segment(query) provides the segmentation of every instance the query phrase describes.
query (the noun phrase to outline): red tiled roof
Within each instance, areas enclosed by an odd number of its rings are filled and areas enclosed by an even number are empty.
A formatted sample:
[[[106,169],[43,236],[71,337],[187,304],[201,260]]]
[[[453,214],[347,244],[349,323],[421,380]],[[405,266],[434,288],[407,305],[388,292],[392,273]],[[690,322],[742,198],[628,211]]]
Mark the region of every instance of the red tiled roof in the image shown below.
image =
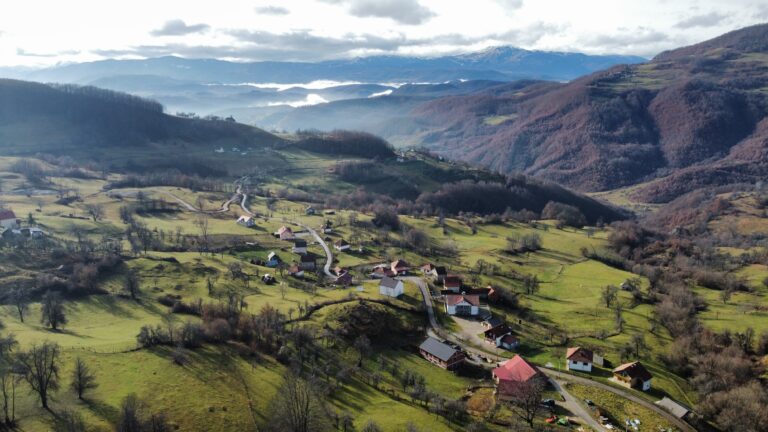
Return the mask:
[[[646,381],[652,379],[652,376],[648,370],[639,362],[634,362],[621,365],[612,371],[616,374],[621,374],[629,376],[631,378],[637,378]]]
[[[11,210],[0,210],[0,220],[3,220],[16,219],[16,217],[13,211]]]
[[[290,228],[283,226],[277,231],[279,233],[277,234],[282,234],[286,232],[292,233],[292,231]]]
[[[517,354],[515,357],[507,361],[497,368],[493,369],[493,375],[498,378],[500,382],[506,381],[519,382],[526,382],[542,373],[535,367]]]
[[[579,347],[567,348],[566,358],[569,360],[582,362],[587,363],[592,363],[593,359],[593,352],[589,350]]]
[[[447,305],[452,306],[465,301],[470,304],[474,306],[479,306],[480,302],[479,296],[475,295],[463,295],[455,294],[453,295],[447,295],[445,300]]]

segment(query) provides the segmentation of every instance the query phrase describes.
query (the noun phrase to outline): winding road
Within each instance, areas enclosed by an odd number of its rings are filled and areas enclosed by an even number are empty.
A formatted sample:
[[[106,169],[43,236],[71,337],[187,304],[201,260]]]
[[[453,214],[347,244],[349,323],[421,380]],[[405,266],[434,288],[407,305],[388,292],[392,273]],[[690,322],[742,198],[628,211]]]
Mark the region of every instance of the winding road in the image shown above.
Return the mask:
[[[592,428],[597,431],[606,431],[587,411],[580,402],[563,388],[563,382],[573,382],[599,388],[636,403],[658,414],[683,431],[696,432],[691,426],[660,407],[644,399],[633,394],[629,391],[625,391],[600,382],[540,366],[539,368],[552,382],[555,387],[564,397],[565,401],[562,405],[575,415],[581,418]],[[427,313],[430,325],[428,332],[429,336],[442,338],[460,345],[462,349],[477,356],[489,358],[497,362],[505,361],[507,359],[476,349],[442,328],[436,318],[431,294],[426,282],[420,277],[410,276],[398,278],[416,284],[421,292]],[[471,362],[486,367],[490,366],[484,362]]]

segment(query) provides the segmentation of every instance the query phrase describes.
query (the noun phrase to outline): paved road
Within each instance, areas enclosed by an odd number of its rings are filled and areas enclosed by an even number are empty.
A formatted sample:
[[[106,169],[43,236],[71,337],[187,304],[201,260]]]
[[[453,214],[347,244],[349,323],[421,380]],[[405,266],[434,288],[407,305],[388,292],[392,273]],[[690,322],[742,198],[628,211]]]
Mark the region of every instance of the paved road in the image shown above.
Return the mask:
[[[695,432],[695,429],[683,421],[677,418],[662,408],[650,402],[627,391],[593,380],[570,374],[542,367],[539,367],[540,370],[552,379],[556,379],[562,381],[567,381],[600,388],[601,389],[615,394],[621,397],[636,403],[655,412],[683,431]]]
[[[554,387],[556,391],[563,395],[565,402],[557,401],[559,404],[569,411],[586,422],[586,425],[596,431],[605,431],[606,429],[599,424],[586,409],[582,406],[580,402],[565,389],[558,380],[550,377],[550,381]]]

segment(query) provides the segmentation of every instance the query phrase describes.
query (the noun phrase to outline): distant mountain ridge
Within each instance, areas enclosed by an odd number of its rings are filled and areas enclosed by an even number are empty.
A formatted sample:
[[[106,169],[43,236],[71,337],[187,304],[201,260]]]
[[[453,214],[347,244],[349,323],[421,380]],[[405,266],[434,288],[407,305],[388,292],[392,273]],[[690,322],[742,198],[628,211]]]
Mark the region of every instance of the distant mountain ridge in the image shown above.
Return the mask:
[[[398,56],[378,56],[317,62],[288,62],[270,61],[243,63],[209,59],[189,59],[171,56],[136,60],[108,60],[51,67],[25,74],[25,78],[37,81],[50,81],[86,84],[106,77],[118,75],[154,75],[177,80],[204,83],[224,83],[231,84],[251,82],[301,83],[319,80],[354,81],[369,83],[398,82],[406,83],[423,82],[439,82],[457,80],[488,80],[507,81],[524,78],[556,80],[567,80],[617,64],[639,63],[646,60],[636,56],[604,55],[590,55],[578,53],[531,51],[509,47],[497,47],[474,53],[430,58]]]

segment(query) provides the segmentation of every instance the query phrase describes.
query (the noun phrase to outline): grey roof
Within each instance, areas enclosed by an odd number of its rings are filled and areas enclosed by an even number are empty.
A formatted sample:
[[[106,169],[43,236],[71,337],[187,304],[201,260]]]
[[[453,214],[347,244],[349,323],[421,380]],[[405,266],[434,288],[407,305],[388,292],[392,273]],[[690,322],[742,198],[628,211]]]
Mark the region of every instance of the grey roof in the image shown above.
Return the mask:
[[[386,277],[381,279],[380,284],[380,286],[383,286],[389,288],[396,288],[398,284],[400,281],[397,280],[393,278],[384,276]]]
[[[504,324],[504,320],[501,318],[497,316],[492,316],[494,317],[490,317],[485,320],[491,328],[494,328],[503,324]]]
[[[420,349],[434,356],[443,361],[448,361],[457,351],[457,350],[446,344],[435,339],[431,337],[429,337],[420,345]]]
[[[295,240],[294,241],[294,246],[297,247],[305,247],[307,246],[307,242],[305,240],[301,239],[297,239]]]
[[[682,418],[686,416],[690,411],[690,409],[683,405],[667,397],[664,398],[656,402],[656,404],[662,407],[678,418]]]

